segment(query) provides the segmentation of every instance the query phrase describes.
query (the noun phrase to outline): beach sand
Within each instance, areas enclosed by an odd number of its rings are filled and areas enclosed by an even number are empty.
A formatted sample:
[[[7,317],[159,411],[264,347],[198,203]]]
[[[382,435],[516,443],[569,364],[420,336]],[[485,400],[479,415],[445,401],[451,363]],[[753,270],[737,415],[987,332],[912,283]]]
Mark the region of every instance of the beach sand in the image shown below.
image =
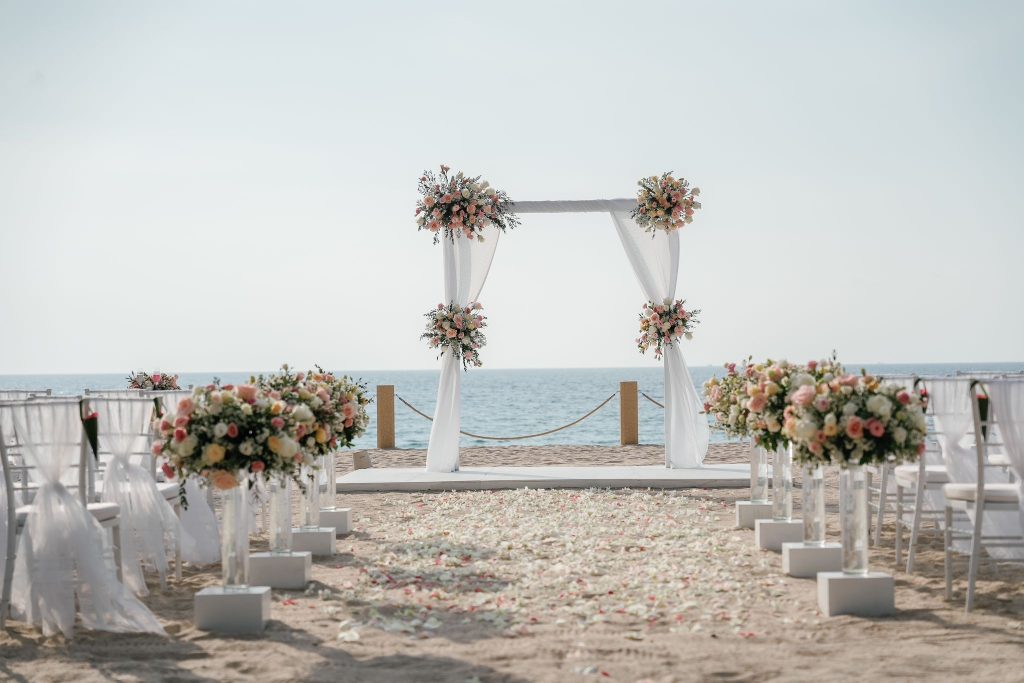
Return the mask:
[[[168,638],[78,631],[73,641],[43,637],[34,629],[13,621],[0,637],[0,681],[543,681],[840,680],[901,678],[1020,680],[1024,649],[1024,567],[982,567],[975,612],[963,613],[964,561],[958,565],[955,602],[943,602],[942,551],[937,537],[926,534],[917,576],[895,571],[898,615],[886,619],[826,618],[817,613],[815,581],[782,576],[780,555],[754,549],[752,530],[734,530],[733,503],[750,492],[741,489],[674,492],[533,491],[347,494],[337,504],[354,508],[355,532],[338,540],[335,558],[315,561],[312,587],[306,591],[275,591],[271,621],[262,637],[222,637],[198,631],[191,625],[193,592],[219,581],[219,567],[186,568],[184,580],[162,592],[155,584],[145,601],[167,627]],[[468,465],[655,464],[663,462],[662,447],[545,446],[465,449],[462,461]],[[422,466],[424,451],[369,451],[375,466]],[[894,572],[892,524],[871,556],[872,569]],[[714,445],[708,461],[745,462],[745,452],[735,445]],[[830,537],[837,539],[835,475],[829,478]],[[339,469],[351,468],[351,458],[342,456]]]

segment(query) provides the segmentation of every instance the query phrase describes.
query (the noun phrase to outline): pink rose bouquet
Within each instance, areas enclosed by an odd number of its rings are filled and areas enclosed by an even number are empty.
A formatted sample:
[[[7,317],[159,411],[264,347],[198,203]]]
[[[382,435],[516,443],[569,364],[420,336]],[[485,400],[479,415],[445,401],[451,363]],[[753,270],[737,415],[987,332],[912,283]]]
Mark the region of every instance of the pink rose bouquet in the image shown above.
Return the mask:
[[[714,417],[715,425],[725,432],[727,436],[738,438],[748,436],[747,418],[748,414],[746,389],[747,379],[745,371],[752,359],[748,357],[744,362],[742,368],[738,368],[736,363],[727,363],[724,367],[726,371],[722,378],[714,376],[704,384],[704,412]]]
[[[291,476],[299,485],[299,465],[303,457],[297,435],[299,423],[288,404],[261,391],[255,385],[223,386],[213,384],[195,389],[192,396],[181,399],[173,412],[169,411],[158,420],[157,427],[158,436],[153,445],[153,455],[167,457],[169,469],[182,481],[179,493],[183,506],[187,506],[183,481],[190,475],[200,475],[217,488],[232,488],[240,484],[238,473],[276,472]]]
[[[178,375],[156,372],[149,374],[143,371],[135,373],[131,373],[127,379],[128,383],[127,388],[133,390],[176,390],[180,389],[178,382]]]
[[[482,331],[487,325],[485,316],[480,313],[482,306],[477,302],[473,302],[469,306],[461,307],[451,304],[447,306],[440,304],[425,315],[428,320],[425,332],[421,335],[421,339],[427,339],[430,347],[449,351],[462,362],[465,371],[469,366],[480,367],[482,363],[478,352],[486,343],[486,338]]]
[[[672,231],[692,222],[695,211],[701,208],[701,203],[695,199],[700,195],[700,189],[696,187],[691,188],[686,180],[682,178],[676,179],[671,172],[665,172],[660,178],[653,176],[641,179],[638,183],[637,206],[632,212],[632,217],[643,230],[653,233],[657,230]]]
[[[421,197],[417,204],[415,212],[418,229],[430,231],[434,236],[434,244],[438,242],[442,234],[447,239],[453,239],[458,236],[483,241],[482,230],[491,224],[503,232],[519,225],[519,218],[511,211],[511,200],[507,194],[490,186],[487,181],[481,181],[480,176],[468,177],[461,172],[449,177],[449,166],[441,165],[440,176],[426,170],[420,178],[418,187]]]
[[[368,406],[372,400],[367,394],[366,385],[347,376],[338,377],[317,367],[316,372],[308,373],[317,387],[317,396],[325,400],[332,413],[330,421],[325,424],[330,428],[328,445],[330,449],[352,446],[355,440],[366,431],[369,423]]]
[[[785,420],[784,431],[794,446],[794,458],[800,462],[846,465],[861,465],[914,460],[924,452],[927,425],[921,397],[897,384],[886,384],[870,376],[841,375],[829,381],[819,381],[794,399]]]
[[[698,322],[696,316],[701,312],[697,310],[687,311],[684,307],[685,301],[666,299],[660,304],[650,301],[644,305],[640,317],[640,336],[636,341],[640,352],[645,354],[648,349],[653,348],[657,359],[661,358],[664,348],[681,338],[691,339],[693,329]]]

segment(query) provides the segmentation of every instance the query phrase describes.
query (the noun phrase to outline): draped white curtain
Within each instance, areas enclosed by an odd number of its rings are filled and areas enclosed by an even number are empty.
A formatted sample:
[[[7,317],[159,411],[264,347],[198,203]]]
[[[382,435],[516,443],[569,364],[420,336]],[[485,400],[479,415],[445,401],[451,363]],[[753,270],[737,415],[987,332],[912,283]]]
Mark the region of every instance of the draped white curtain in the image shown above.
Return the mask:
[[[700,467],[708,449],[710,429],[706,417],[702,413],[702,405],[689,372],[678,341],[664,350],[665,416],[665,444],[666,466],[670,468]],[[653,237],[638,226],[627,211],[615,211],[611,214],[620,239],[645,297],[656,302],[675,298],[679,263],[679,232],[656,231]]]
[[[79,402],[47,401],[0,407],[10,412],[26,463],[33,468],[32,476],[39,487],[28,515],[18,554],[12,610],[22,620],[41,625],[44,635],[63,633],[67,638],[73,635],[77,596],[78,612],[86,628],[105,631],[165,633],[155,616],[118,581],[115,568],[104,555],[105,531],[85,508],[79,498],[66,488],[65,481],[76,479],[73,466],[80,455],[82,431]]]
[[[991,417],[996,421],[995,429],[998,432],[993,440],[1000,439],[1005,446],[1005,452],[1009,458],[1017,487],[1020,504],[1016,518],[1005,514],[995,520],[1000,535],[1020,534],[1024,527],[1024,477],[1020,476],[1024,473],[1024,380],[1018,379],[991,380],[985,383],[991,403]],[[1017,548],[990,549],[990,553],[996,556],[1019,558],[1024,556],[1024,550]],[[987,483],[995,470],[991,468],[985,472]],[[1005,475],[1000,481],[1006,481]]]
[[[220,543],[218,522],[214,512],[207,498],[207,492],[201,488],[195,477],[190,477],[186,482],[185,490],[188,506],[180,511],[181,556],[184,561],[196,565],[214,564],[220,560]],[[185,390],[148,391],[147,395],[158,398],[161,402],[164,415],[176,412],[177,402],[182,398],[190,396],[192,392]]]
[[[500,234],[494,226],[483,229],[484,242],[458,237],[453,240],[442,239],[444,276],[444,303],[452,303],[464,307],[478,298],[489,271]],[[442,364],[437,400],[427,453],[426,465],[427,471],[442,472],[458,471],[459,466],[459,444],[461,389],[461,362],[446,350],[442,356]]]
[[[172,509],[158,489],[148,470],[130,460],[134,454],[149,459],[150,422],[154,409],[153,399],[141,398],[98,398],[89,400],[90,408],[98,413],[98,433],[101,450],[111,452],[103,480],[101,497],[102,501],[117,503],[121,511],[121,546],[124,583],[138,596],[148,594],[142,567],[152,567],[158,574],[162,585],[165,581],[168,566],[167,549],[175,544],[179,531],[179,522]]]

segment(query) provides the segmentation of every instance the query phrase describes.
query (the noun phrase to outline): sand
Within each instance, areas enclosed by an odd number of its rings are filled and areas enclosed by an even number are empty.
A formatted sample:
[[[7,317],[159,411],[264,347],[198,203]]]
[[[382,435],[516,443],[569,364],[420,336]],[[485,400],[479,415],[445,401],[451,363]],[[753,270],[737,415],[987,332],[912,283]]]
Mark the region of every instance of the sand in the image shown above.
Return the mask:
[[[337,503],[354,508],[355,532],[338,541],[336,557],[314,562],[314,582],[308,591],[275,591],[272,620],[260,637],[221,637],[199,631],[190,624],[193,592],[220,579],[218,567],[186,568],[184,580],[162,592],[154,583],[145,601],[167,627],[168,638],[78,631],[74,640],[44,639],[36,630],[14,621],[0,637],[0,681],[546,681],[837,680],[932,677],[939,679],[1020,680],[1024,651],[1024,566],[982,567],[976,611],[963,613],[964,564],[958,565],[955,602],[943,602],[941,545],[928,535],[914,577],[896,570],[898,616],[883,619],[825,618],[817,612],[814,580],[784,578],[779,555],[754,549],[752,531],[733,529],[732,505],[746,490],[664,492],[578,491],[345,494]],[[659,446],[615,448],[554,446],[466,449],[466,464],[655,464],[663,461]],[[424,451],[370,451],[375,466],[422,465]],[[872,568],[894,572],[892,524],[871,557]],[[714,446],[708,460],[742,462],[746,456],[734,446]],[[835,512],[835,477],[829,479],[828,502]],[[838,537],[833,513],[829,533]]]

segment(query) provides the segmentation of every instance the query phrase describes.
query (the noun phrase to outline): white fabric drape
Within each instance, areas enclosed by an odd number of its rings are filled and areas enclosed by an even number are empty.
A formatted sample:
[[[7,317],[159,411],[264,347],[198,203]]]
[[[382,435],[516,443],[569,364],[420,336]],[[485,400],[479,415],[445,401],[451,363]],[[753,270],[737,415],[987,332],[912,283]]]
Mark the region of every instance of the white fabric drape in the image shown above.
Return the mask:
[[[499,230],[492,226],[483,230],[484,242],[457,237],[453,240],[442,239],[444,276],[444,303],[452,303],[464,307],[478,298],[490,268],[500,234]],[[451,472],[459,469],[459,444],[461,389],[461,361],[446,350],[442,355],[442,365],[436,405],[427,452],[426,470],[437,472]]]
[[[142,567],[152,567],[158,574],[162,586],[165,582],[168,565],[166,548],[174,547],[179,531],[179,522],[172,509],[158,489],[148,470],[130,460],[134,454],[149,459],[150,423],[154,408],[152,398],[96,398],[89,401],[90,408],[98,413],[98,432],[101,450],[110,451],[110,456],[103,479],[101,500],[119,504],[121,512],[121,546],[124,583],[138,596],[148,594]]]
[[[991,403],[990,418],[995,420],[998,433],[995,438],[1000,437],[1011,465],[1017,487],[1020,504],[1016,519],[1011,519],[1011,515],[1002,515],[993,522],[997,525],[999,535],[1019,535],[1024,529],[1024,477],[1020,476],[1024,473],[1024,380],[1018,379],[991,380],[985,383]],[[1019,558],[1024,556],[1024,550],[1017,548],[989,549],[990,554],[1000,557],[1010,557]],[[992,478],[996,468],[990,468],[986,473],[986,483]],[[1000,481],[1007,481],[1006,477],[1000,473]]]
[[[977,482],[976,457],[973,448],[962,444],[973,425],[973,417],[969,378],[929,379],[926,385],[929,395],[929,406],[934,418],[936,429],[936,437],[941,447],[943,460],[952,482]]]
[[[677,341],[664,350],[665,414],[665,442],[666,466],[670,468],[700,467],[708,449],[710,430],[706,417],[702,413],[702,404],[687,368],[680,345]],[[613,211],[611,215],[622,244],[645,297],[656,302],[674,299],[679,265],[679,236],[677,232],[656,231],[653,237],[638,226],[627,211]]]
[[[220,543],[218,522],[215,514],[209,503],[206,491],[201,488],[195,477],[190,477],[185,484],[186,497],[188,506],[180,511],[181,556],[185,562],[197,565],[213,564],[220,560]],[[176,412],[177,403],[182,398],[191,396],[192,392],[185,390],[168,390],[164,391],[151,391],[147,394],[161,400],[164,415]]]
[[[78,612],[86,628],[109,631],[165,633],[155,616],[118,581],[115,568],[104,558],[105,532],[61,479],[74,479],[73,465],[80,456],[82,431],[79,402],[47,401],[0,407],[0,410],[10,410],[24,457],[39,487],[28,515],[18,554],[15,580],[21,589],[13,591],[12,609],[20,619],[41,625],[44,635],[60,633],[71,638],[75,621],[77,596]]]

